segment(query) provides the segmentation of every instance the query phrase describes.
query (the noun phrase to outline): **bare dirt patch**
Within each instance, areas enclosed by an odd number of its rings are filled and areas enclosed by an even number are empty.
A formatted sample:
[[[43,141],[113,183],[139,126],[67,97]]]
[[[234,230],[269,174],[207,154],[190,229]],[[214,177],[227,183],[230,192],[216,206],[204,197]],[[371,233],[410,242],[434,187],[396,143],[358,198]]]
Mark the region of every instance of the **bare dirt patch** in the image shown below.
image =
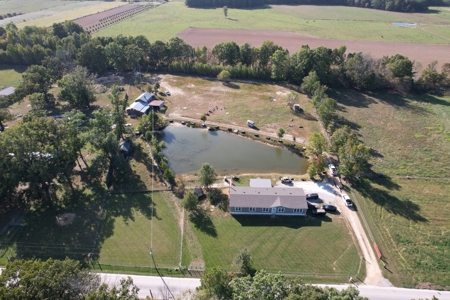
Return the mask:
[[[241,45],[247,42],[255,47],[260,47],[264,41],[270,40],[294,53],[300,49],[303,45],[308,45],[312,48],[323,46],[330,48],[337,48],[342,45],[347,46],[347,53],[356,52],[362,52],[367,53],[377,58],[387,55],[391,56],[397,54],[402,54],[412,60],[418,61],[425,67],[434,60],[438,60],[441,65],[450,61],[450,45],[431,44],[393,43],[358,41],[345,40],[321,38],[292,32],[255,30],[219,29],[203,28],[190,28],[177,35],[193,47],[200,47],[204,45],[211,49],[217,43],[228,41],[234,41],[238,44]]]

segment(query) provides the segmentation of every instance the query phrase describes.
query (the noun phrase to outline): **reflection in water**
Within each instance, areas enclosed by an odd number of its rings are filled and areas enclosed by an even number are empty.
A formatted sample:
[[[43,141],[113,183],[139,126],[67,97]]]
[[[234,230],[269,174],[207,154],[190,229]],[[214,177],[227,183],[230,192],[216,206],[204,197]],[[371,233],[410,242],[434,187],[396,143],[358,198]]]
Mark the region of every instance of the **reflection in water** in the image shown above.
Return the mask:
[[[206,162],[211,164],[219,174],[242,173],[277,173],[300,174],[305,173],[307,166],[307,160],[285,149],[270,146],[231,134],[223,132],[208,131],[204,129],[195,129],[179,126],[169,126],[163,131],[160,139],[165,142],[166,147],[163,151],[164,155],[169,159],[169,165],[176,174],[191,173],[197,172],[200,168],[202,164]]]

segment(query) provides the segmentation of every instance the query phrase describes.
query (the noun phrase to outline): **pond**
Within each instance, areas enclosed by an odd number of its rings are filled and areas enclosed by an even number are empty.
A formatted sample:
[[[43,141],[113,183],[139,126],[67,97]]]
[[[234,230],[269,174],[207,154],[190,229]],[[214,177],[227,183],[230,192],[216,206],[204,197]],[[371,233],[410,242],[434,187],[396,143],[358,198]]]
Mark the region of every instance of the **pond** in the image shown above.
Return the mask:
[[[183,126],[170,126],[163,130],[160,139],[165,142],[166,147],[162,153],[168,158],[170,168],[177,174],[196,173],[204,162],[211,164],[218,174],[266,173],[297,174],[301,174],[305,173],[308,166],[307,159],[301,157],[287,149],[271,146],[229,133],[218,131],[208,131],[205,129],[196,129]]]
[[[416,27],[416,23],[400,22],[396,22],[392,23],[393,26],[400,27],[410,27],[414,28]]]

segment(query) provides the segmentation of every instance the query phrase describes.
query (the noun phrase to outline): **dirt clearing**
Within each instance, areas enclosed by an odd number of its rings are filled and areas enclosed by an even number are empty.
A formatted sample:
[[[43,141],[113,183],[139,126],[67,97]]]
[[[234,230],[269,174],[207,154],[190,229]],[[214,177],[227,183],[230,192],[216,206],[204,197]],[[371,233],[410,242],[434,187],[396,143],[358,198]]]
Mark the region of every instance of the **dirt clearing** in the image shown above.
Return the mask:
[[[356,52],[362,52],[367,53],[378,59],[386,55],[391,56],[397,54],[402,54],[412,60],[419,62],[425,67],[434,60],[438,60],[441,67],[443,63],[450,62],[450,45],[428,44],[392,43],[343,40],[322,38],[292,32],[276,31],[250,30],[220,29],[196,28],[190,28],[177,35],[193,47],[200,47],[204,45],[211,49],[217,43],[228,41],[235,41],[239,46],[247,42],[254,47],[260,47],[264,41],[269,40],[289,50],[291,54],[296,52],[304,45],[308,45],[312,48],[323,46],[330,48],[336,48],[342,45],[347,46],[347,53]]]

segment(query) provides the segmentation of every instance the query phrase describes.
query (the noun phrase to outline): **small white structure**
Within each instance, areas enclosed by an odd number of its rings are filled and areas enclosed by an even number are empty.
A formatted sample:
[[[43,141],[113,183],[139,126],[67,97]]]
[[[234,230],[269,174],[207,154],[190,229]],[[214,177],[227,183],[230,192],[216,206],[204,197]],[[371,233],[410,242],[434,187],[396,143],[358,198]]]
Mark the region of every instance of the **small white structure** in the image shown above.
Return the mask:
[[[253,121],[249,120],[247,120],[247,125],[250,127],[255,127],[255,123]]]
[[[269,179],[261,179],[257,178],[259,179],[250,179],[250,187],[263,187],[270,188],[272,187],[271,180]]]
[[[15,92],[15,88],[11,86],[11,87],[6,88],[2,90],[0,90],[0,97],[8,96],[14,93]]]

